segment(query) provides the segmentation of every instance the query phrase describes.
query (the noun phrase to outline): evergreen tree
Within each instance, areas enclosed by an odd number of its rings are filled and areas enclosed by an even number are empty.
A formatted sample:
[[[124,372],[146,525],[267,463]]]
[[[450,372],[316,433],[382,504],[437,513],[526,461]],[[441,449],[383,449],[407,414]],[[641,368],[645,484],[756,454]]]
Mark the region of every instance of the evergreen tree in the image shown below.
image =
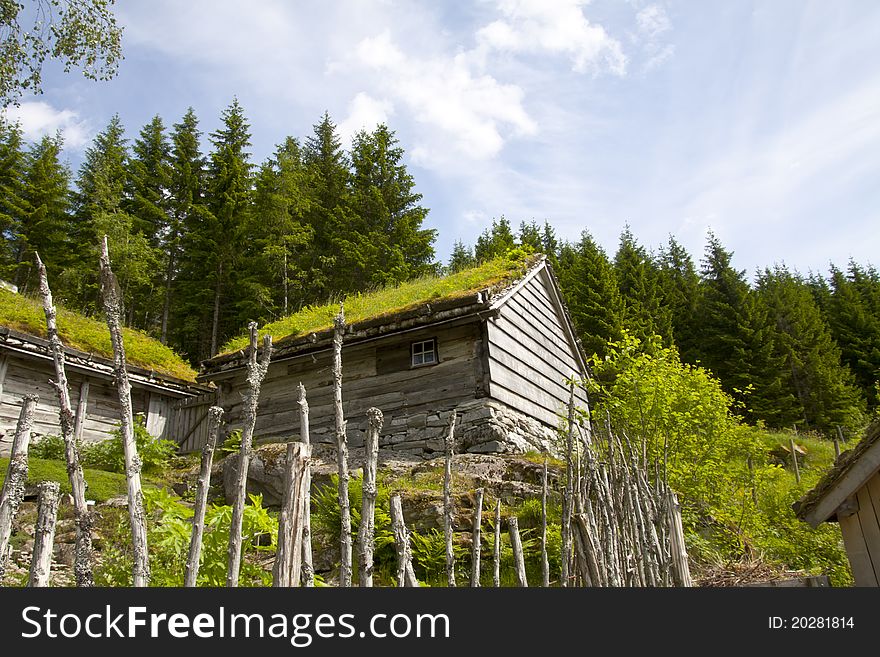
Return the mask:
[[[852,374],[840,361],[840,352],[805,279],[783,267],[777,266],[772,270],[766,268],[758,280],[758,291],[770,309],[782,339],[789,384],[799,403],[799,413],[805,420],[808,428],[816,428],[832,435],[836,424],[855,428],[860,426],[864,407]]]
[[[542,249],[547,257],[549,263],[554,267],[558,264],[559,243],[553,227],[545,219],[541,237]]]
[[[753,421],[760,419],[775,427],[786,426],[799,419],[796,400],[784,382],[785,364],[780,337],[764,302],[751,291],[743,272],[735,270],[731,265],[732,254],[725,250],[717,238],[710,233],[702,270],[700,303],[696,311],[702,336],[699,349],[700,359],[720,380],[726,391],[744,405],[747,418]]]
[[[538,253],[543,253],[544,251],[541,229],[535,221],[528,222],[522,221],[519,228],[518,240],[518,244],[529,252]]]
[[[700,279],[692,258],[685,248],[670,236],[667,246],[661,249],[659,257],[659,283],[661,303],[669,312],[671,321],[673,340],[679,351],[681,359],[686,363],[695,364],[699,357],[700,330],[695,320],[697,308],[699,304]]]
[[[475,266],[476,262],[470,247],[465,246],[461,240],[456,240],[454,244],[447,269],[448,274],[452,274]]]
[[[491,229],[484,230],[478,238],[475,246],[474,253],[477,262],[480,263],[505,254],[517,246],[509,221],[503,216],[498,220],[493,219]]]
[[[0,277],[11,281],[16,275],[22,251],[20,239],[22,216],[25,211],[22,190],[25,162],[21,126],[17,123],[9,123],[4,116],[0,116],[0,230],[3,236],[3,247],[0,253]]]
[[[586,353],[604,357],[608,341],[617,341],[622,339],[624,307],[613,268],[605,253],[588,232],[584,231],[579,242],[575,245],[566,243],[561,247],[557,270],[557,275],[572,318]]]

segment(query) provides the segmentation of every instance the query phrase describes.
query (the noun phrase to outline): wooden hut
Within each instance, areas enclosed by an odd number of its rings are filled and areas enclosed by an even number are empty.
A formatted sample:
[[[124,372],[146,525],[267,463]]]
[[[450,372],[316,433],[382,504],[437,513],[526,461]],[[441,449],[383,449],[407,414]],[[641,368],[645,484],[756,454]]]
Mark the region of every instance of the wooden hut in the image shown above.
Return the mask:
[[[400,306],[382,307],[379,294],[368,299],[372,312],[358,317],[355,302],[345,305],[352,318],[343,337],[343,399],[351,446],[358,447],[366,427],[366,412],[372,405],[381,409],[386,417],[380,441],[381,447],[424,455],[443,450],[443,439],[452,410],[457,412],[456,440],[458,451],[497,452],[547,449],[565,412],[569,397],[568,379],[586,376],[586,363],[551,268],[542,256],[512,263],[499,276],[496,265],[487,267],[487,280],[480,280],[480,269],[446,278],[424,297]],[[256,437],[292,437],[299,433],[298,382],[308,389],[312,441],[334,443],[331,368],[332,315],[338,307],[328,307],[323,328],[275,336],[272,361],[261,391],[255,433]],[[244,349],[214,357],[203,363],[198,380],[216,384],[230,430],[241,424],[241,394],[245,388]],[[576,404],[586,408],[586,392],[576,386]],[[192,441],[185,449],[196,450],[201,446]],[[296,316],[288,325],[302,324]],[[402,295],[386,294],[390,300]]]
[[[880,420],[870,426],[863,439],[852,449],[840,454],[833,467],[814,488],[793,505],[796,515],[815,528],[823,522],[839,522],[846,550],[852,569],[856,586],[880,586]]]

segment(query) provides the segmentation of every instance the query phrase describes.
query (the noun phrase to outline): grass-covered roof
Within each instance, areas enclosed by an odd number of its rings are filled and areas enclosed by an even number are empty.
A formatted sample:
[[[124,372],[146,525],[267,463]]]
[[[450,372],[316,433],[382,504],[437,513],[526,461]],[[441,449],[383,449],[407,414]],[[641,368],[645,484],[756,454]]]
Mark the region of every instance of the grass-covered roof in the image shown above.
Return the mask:
[[[351,324],[397,314],[425,304],[467,296],[481,290],[489,289],[493,292],[504,288],[521,277],[538,262],[538,257],[526,255],[523,251],[513,251],[507,255],[490,260],[475,267],[446,276],[427,276],[392,287],[388,287],[369,292],[350,295],[342,299],[344,306],[346,322]],[[270,333],[274,342],[331,329],[333,318],[339,311],[339,300],[318,306],[309,306],[298,312],[266,325],[259,330],[261,334]],[[248,344],[248,336],[244,335],[231,340],[223,346],[220,353],[225,354],[246,348]]]
[[[124,327],[123,333],[127,362],[132,365],[153,371],[160,375],[169,376],[195,383],[196,372],[178,355],[170,348],[144,333]],[[60,339],[65,346],[108,359],[114,358],[108,326],[104,322],[75,313],[59,306],[57,310],[57,324]],[[19,332],[46,338],[45,315],[40,301],[0,288],[0,325]]]

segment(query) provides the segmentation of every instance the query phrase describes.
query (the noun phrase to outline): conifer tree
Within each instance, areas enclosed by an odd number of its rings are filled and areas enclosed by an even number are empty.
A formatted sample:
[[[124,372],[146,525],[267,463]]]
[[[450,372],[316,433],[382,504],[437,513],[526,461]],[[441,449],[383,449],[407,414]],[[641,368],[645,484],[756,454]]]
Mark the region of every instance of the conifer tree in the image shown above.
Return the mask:
[[[544,253],[544,248],[541,229],[535,221],[528,222],[522,221],[519,228],[518,235],[518,244],[529,252],[540,253]]]
[[[476,262],[470,247],[465,246],[461,240],[456,240],[454,244],[446,270],[450,274],[456,273],[474,266]]]
[[[673,340],[678,349],[682,361],[692,364],[697,362],[700,333],[695,321],[697,308],[699,304],[700,279],[692,258],[685,248],[671,236],[665,248],[661,248],[659,256],[659,283],[661,302],[670,314]]]
[[[509,221],[503,216],[498,220],[493,219],[491,229],[487,228],[478,237],[474,251],[476,261],[480,263],[505,254],[517,246]]]
[[[15,276],[19,265],[21,252],[20,239],[22,216],[25,211],[23,198],[21,198],[25,164],[22,131],[19,123],[9,123],[4,116],[0,116],[0,231],[3,237],[3,246],[0,255],[0,277],[11,281]]]

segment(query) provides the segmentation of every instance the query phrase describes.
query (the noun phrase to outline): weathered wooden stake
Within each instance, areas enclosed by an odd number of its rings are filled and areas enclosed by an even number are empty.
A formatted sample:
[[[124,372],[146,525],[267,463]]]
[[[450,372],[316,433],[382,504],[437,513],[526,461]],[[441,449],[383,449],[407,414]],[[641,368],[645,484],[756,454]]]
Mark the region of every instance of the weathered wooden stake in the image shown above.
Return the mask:
[[[348,486],[349,481],[347,440],[342,395],[342,348],[345,325],[344,308],[340,303],[340,310],[334,319],[332,378],[334,383],[334,411],[337,453],[338,493],[341,523],[340,534],[340,549],[339,586],[344,587],[352,587],[352,544],[350,508]]]
[[[311,459],[305,468],[304,479],[302,549],[302,583],[304,587],[314,587],[313,551],[312,550],[310,521],[311,505],[310,501],[311,481]],[[306,389],[300,381],[298,403],[300,407],[301,442],[305,445],[310,445],[309,418],[309,408],[306,397]]]
[[[111,267],[108,248],[108,239],[105,234],[102,242],[100,262],[103,304],[114,353],[114,372],[120,404],[122,438],[128,498],[128,509],[132,536],[133,556],[133,587],[148,587],[150,577],[149,558],[147,543],[146,519],[140,475],[142,463],[138,454],[134,434],[134,424],[130,385],[127,376],[125,352],[122,333],[123,306],[122,293]]]
[[[358,575],[360,587],[373,587],[373,566],[375,515],[375,505],[377,494],[377,468],[379,445],[379,436],[383,423],[383,415],[380,409],[373,407],[367,410],[368,420],[368,427],[365,439],[365,450],[362,483],[362,501],[361,518],[358,536],[359,568]]]
[[[799,467],[797,455],[796,447],[793,436],[790,440],[790,447],[794,471],[797,483],[800,483],[800,476]]]
[[[841,452],[839,439],[835,436],[833,443],[834,444],[835,458],[839,457]]]
[[[541,503],[542,513],[541,544],[542,576],[542,587],[549,587],[549,562],[547,546],[547,505],[548,483],[548,464],[546,456],[543,465],[542,490],[542,499]]]
[[[561,553],[561,575],[560,586],[565,587],[569,586],[570,572],[571,546],[571,522],[574,490],[573,485],[574,476],[572,455],[573,449],[574,415],[574,383],[573,380],[570,384],[570,397],[568,405],[568,423],[566,437],[566,483],[563,504],[561,535],[562,542]]]
[[[47,587],[49,583],[53,551],[56,523],[60,492],[60,483],[53,481],[44,481],[39,484],[38,514],[35,528],[34,545],[27,587]]]
[[[13,522],[24,495],[24,490],[28,473],[28,451],[35,409],[39,399],[36,394],[25,394],[22,399],[21,409],[11,449],[7,473],[0,494],[0,582],[4,575],[8,558],[8,548]]]
[[[453,518],[454,512],[451,493],[452,485],[452,477],[451,464],[454,447],[454,433],[457,414],[453,409],[449,423],[449,429],[445,441],[445,462],[443,495],[444,503],[444,526],[446,561],[447,585],[455,588],[455,559],[453,545]]]
[[[493,559],[493,587],[500,587],[500,568],[501,546],[501,502],[499,498],[496,500],[495,513]]]
[[[210,486],[210,476],[214,452],[224,411],[220,406],[211,406],[208,411],[209,428],[206,442],[202,450],[199,476],[197,482],[194,507],[193,526],[187,562],[185,567],[184,580],[184,587],[196,587],[197,583],[204,529],[204,522],[207,505],[207,499]]]
[[[276,556],[273,571],[273,587],[288,587],[299,586],[301,581],[302,549],[301,545],[305,506],[303,502],[305,483],[305,475],[311,455],[311,446],[300,442],[290,442],[287,446],[282,505],[280,510]]]
[[[471,587],[480,587],[480,571],[481,549],[481,524],[484,488],[477,488],[475,492],[475,500],[472,537],[472,552]]]
[[[240,452],[237,467],[236,493],[233,505],[228,548],[228,566],[226,587],[237,587],[241,563],[243,515],[246,498],[247,478],[260,390],[261,385],[268,369],[271,357],[272,343],[271,335],[265,334],[263,340],[263,350],[258,362],[257,322],[250,322],[248,326],[250,335],[247,369],[247,392],[243,397],[243,423]]]
[[[518,526],[518,520],[516,516],[511,516],[508,521],[515,568],[515,572],[518,586],[523,587],[528,587],[527,583],[524,556]]]
[[[93,553],[91,532],[93,523],[93,517],[85,499],[85,483],[75,438],[75,416],[72,408],[64,361],[64,349],[58,334],[56,322],[56,310],[54,306],[45,268],[38,254],[34,253],[39,276],[39,284],[47,327],[47,337],[52,351],[56,380],[51,382],[55,388],[59,399],[59,417],[62,435],[65,445],[65,456],[73,500],[76,534],[74,571],[78,587],[90,587],[94,585],[92,566]]]
[[[409,533],[405,524],[400,495],[395,493],[390,499],[390,512],[397,556],[397,587],[420,587],[413,570],[411,548],[409,540]]]
[[[667,507],[669,530],[670,549],[671,553],[673,582],[676,586],[687,587],[692,586],[684,537],[680,505],[674,492],[669,490],[667,494]]]

